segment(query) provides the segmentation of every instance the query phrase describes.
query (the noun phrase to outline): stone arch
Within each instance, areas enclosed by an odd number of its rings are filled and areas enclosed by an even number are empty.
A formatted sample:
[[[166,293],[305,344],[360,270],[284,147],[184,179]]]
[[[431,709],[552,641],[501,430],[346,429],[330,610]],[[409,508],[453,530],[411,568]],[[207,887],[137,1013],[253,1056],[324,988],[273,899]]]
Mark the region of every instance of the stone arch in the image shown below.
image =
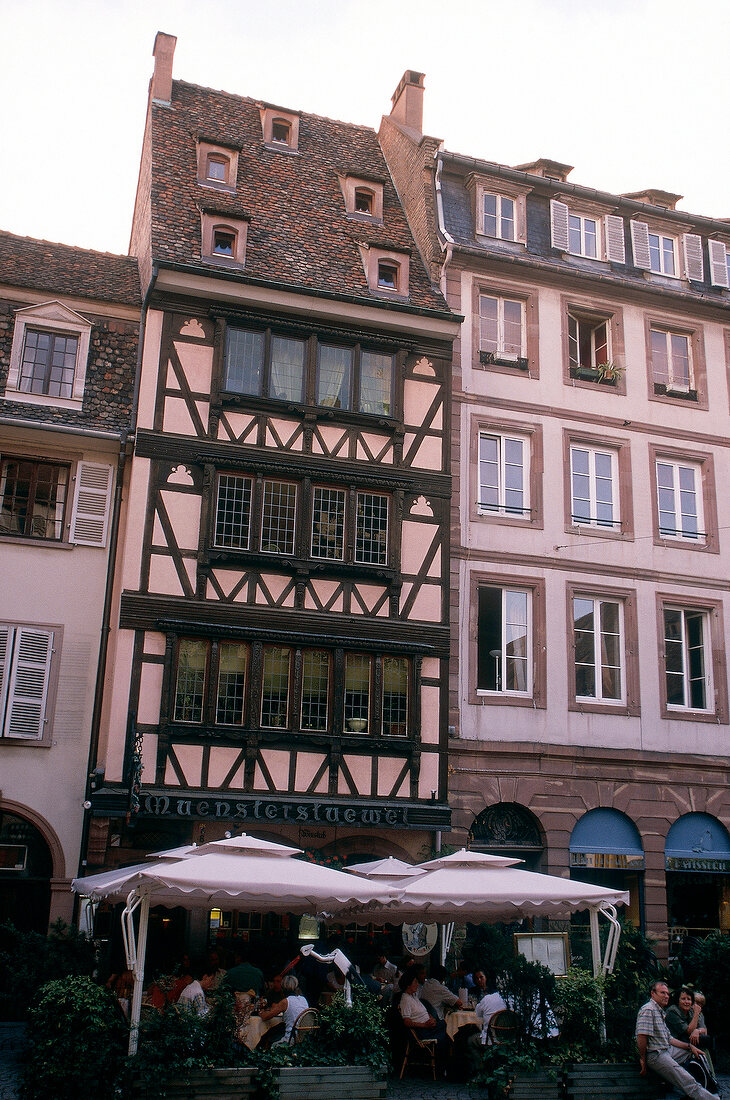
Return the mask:
[[[23,819],[36,828],[47,844],[52,860],[52,879],[62,879],[66,877],[66,861],[63,848],[56,832],[43,816],[23,804],[6,799],[0,798],[0,810]]]

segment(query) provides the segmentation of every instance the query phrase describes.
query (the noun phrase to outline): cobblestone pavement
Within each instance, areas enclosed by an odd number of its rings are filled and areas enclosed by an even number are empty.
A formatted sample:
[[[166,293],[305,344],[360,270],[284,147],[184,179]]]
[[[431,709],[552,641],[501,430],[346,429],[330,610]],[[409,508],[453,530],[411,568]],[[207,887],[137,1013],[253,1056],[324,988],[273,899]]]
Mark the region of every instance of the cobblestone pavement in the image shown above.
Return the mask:
[[[17,1100],[18,1096],[17,1088],[18,1084],[20,1058],[24,1048],[24,1024],[0,1023],[0,1100]]]

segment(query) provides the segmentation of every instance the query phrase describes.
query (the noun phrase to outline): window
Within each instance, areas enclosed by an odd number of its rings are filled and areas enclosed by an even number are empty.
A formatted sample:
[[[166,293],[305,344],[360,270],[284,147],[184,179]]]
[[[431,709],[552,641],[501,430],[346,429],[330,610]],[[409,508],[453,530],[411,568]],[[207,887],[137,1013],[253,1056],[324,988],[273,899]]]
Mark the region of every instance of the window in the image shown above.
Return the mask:
[[[54,631],[38,627],[0,623],[0,738],[14,738],[31,741],[48,740],[48,734],[46,713],[50,708],[51,669],[54,652]]]
[[[477,685],[478,691],[527,695],[532,691],[532,648],[531,602],[530,593],[524,590],[480,585],[478,592],[478,627],[477,638],[478,654]]]
[[[215,254],[233,257],[235,248],[235,234],[222,230],[215,230],[213,240],[213,251]]]
[[[678,236],[671,230],[658,226],[650,226],[644,222],[631,220],[631,232],[634,263],[637,268],[671,278],[683,277],[694,282],[704,282],[704,260],[702,238],[699,234],[688,233]],[[713,257],[712,242],[709,242],[710,265],[713,271]],[[682,246],[681,251],[679,245],[681,240]]]
[[[480,351],[496,360],[516,361],[525,355],[525,313],[523,301],[485,294],[479,294]]]
[[[399,269],[398,265],[390,261],[383,260],[378,262],[378,267],[377,284],[379,288],[395,291],[399,289]]]
[[[576,700],[588,700],[612,703],[622,702],[625,698],[623,605],[620,601],[576,594],[573,598],[573,622],[575,657],[575,681],[574,690]]]
[[[201,211],[201,257],[209,262],[222,263],[228,265],[243,266],[245,261],[248,223],[246,218],[232,218],[226,214],[224,223],[219,213],[213,210]]]
[[[206,178],[211,181],[222,183],[227,182],[227,176],[228,162],[227,158],[217,154],[209,154],[206,160]]]
[[[226,338],[224,390],[231,393],[261,396],[301,404],[305,399],[310,375],[314,372],[314,397],[317,404],[325,407],[357,411],[382,416],[391,416],[394,369],[394,356],[390,353],[364,349],[360,345],[348,346],[320,343],[313,339],[275,335],[270,332],[228,327]]]
[[[52,540],[62,540],[64,532],[64,519],[69,479],[69,466],[15,457],[3,457],[0,461],[0,534],[5,535]]]
[[[570,449],[571,505],[571,523],[578,525],[585,525],[611,529],[620,527],[619,517],[618,498],[615,487],[617,483],[617,455],[614,451],[573,444]]]
[[[374,195],[371,191],[361,188],[356,188],[354,195],[354,208],[357,213],[368,215],[372,215],[374,203]]]
[[[515,241],[515,199],[499,194],[484,191],[483,196],[483,235],[510,241]]]
[[[709,702],[712,698],[711,655],[708,614],[705,610],[697,610],[678,607],[663,607],[664,635],[664,653],[667,709],[697,710],[704,711],[709,709]]]
[[[607,319],[583,317],[570,313],[568,319],[569,362],[571,371],[595,371],[611,361],[610,349],[609,324]]]
[[[279,119],[275,119],[272,123],[272,130],[271,137],[273,142],[289,144],[291,133],[291,124],[285,120]]]
[[[293,112],[289,112],[280,108],[261,106],[259,110],[261,119],[263,139],[266,144],[275,148],[284,149],[288,151],[296,151],[298,147],[299,127],[299,116]]]
[[[594,258],[598,257],[599,237],[598,221],[594,218],[570,213],[568,219],[569,253]]]
[[[5,398],[30,404],[47,405],[69,408],[82,408],[91,326],[89,321],[57,302],[17,310]]]
[[[526,437],[479,432],[479,498],[478,505],[480,512],[517,516],[526,516],[530,514],[529,499],[529,441]]]
[[[712,285],[726,288],[730,287],[730,248],[720,240],[708,239],[708,246],[711,281]]]
[[[259,550],[263,553],[292,554],[296,552],[297,510],[300,487],[295,483],[268,478],[257,480],[245,474],[224,472],[218,475],[213,540],[215,548],[236,550]],[[387,565],[388,559],[390,496],[368,491],[352,491],[316,484],[312,486],[311,521],[308,543],[305,550],[313,558],[378,566]],[[258,539],[251,529],[260,524]]]
[[[655,387],[663,387],[667,392],[685,394],[690,394],[693,388],[693,379],[690,337],[686,334],[652,328],[650,332],[650,342],[652,373]]]
[[[656,476],[659,528],[659,534],[661,538],[704,540],[705,534],[703,529],[701,473],[699,467],[659,458],[656,462]]]
[[[318,733],[335,732],[371,736],[406,737],[411,731],[412,664],[408,657],[241,642],[232,640],[181,638],[177,642],[171,705],[173,723],[194,727],[229,727],[231,734],[247,725],[272,730],[297,729]],[[344,688],[337,708],[333,687],[333,668],[337,652],[344,668]],[[300,677],[294,674],[296,667],[302,668]]]
[[[676,276],[677,272],[676,253],[676,238],[656,233],[649,232],[648,236],[650,259],[650,271],[669,276]]]

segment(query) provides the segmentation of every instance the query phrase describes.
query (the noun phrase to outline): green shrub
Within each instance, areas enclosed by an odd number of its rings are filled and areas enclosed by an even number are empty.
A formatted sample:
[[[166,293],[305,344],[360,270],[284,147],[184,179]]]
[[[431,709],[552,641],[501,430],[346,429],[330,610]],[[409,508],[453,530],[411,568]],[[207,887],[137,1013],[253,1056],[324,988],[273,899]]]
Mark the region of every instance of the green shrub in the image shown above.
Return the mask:
[[[601,1054],[602,994],[601,983],[585,970],[571,967],[567,973],[556,980],[554,1011],[560,1026],[560,1043],[552,1060],[564,1065],[571,1062],[596,1060]]]
[[[730,1039],[730,936],[726,933],[718,931],[712,933],[704,940],[697,940],[691,947],[688,953],[688,962],[693,974],[695,988],[702,991],[708,999],[704,1012],[709,1034],[714,1037],[719,1050],[726,1048]]]
[[[76,1100],[84,1095],[93,1096],[97,1100],[111,1100],[118,1071],[126,1047],[128,1032],[116,999],[110,992],[98,986],[88,977],[81,976],[50,982],[43,987],[29,1012],[29,1050],[21,1094],[24,1100]]]
[[[76,929],[59,920],[51,927],[48,937],[34,932],[21,932],[11,924],[0,924],[0,1019],[24,1019],[31,1003],[42,986],[50,981],[70,976],[91,975],[95,964],[93,943]]]
[[[631,924],[624,924],[622,930],[614,970],[605,980],[605,1010],[608,1047],[618,1060],[625,1060],[634,1049],[635,1024],[638,1010],[649,998],[649,988],[655,980],[666,978],[666,973],[656,959],[651,941]]]

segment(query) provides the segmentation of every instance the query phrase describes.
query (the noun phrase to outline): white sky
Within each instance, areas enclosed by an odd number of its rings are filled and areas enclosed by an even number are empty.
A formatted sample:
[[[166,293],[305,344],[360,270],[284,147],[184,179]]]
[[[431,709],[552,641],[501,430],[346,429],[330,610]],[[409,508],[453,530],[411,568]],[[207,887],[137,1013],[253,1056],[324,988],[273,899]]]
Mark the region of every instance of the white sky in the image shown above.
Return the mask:
[[[426,72],[424,131],[444,139],[449,150],[514,165],[545,156],[575,165],[571,181],[618,193],[655,187],[685,195],[680,207],[697,214],[730,218],[730,138],[727,59],[730,40],[730,0],[267,0],[0,0],[2,139],[0,143],[0,230],[119,253],[127,251],[155,33],[160,29],[178,37],[173,76],[192,82],[376,128],[406,68]]]

